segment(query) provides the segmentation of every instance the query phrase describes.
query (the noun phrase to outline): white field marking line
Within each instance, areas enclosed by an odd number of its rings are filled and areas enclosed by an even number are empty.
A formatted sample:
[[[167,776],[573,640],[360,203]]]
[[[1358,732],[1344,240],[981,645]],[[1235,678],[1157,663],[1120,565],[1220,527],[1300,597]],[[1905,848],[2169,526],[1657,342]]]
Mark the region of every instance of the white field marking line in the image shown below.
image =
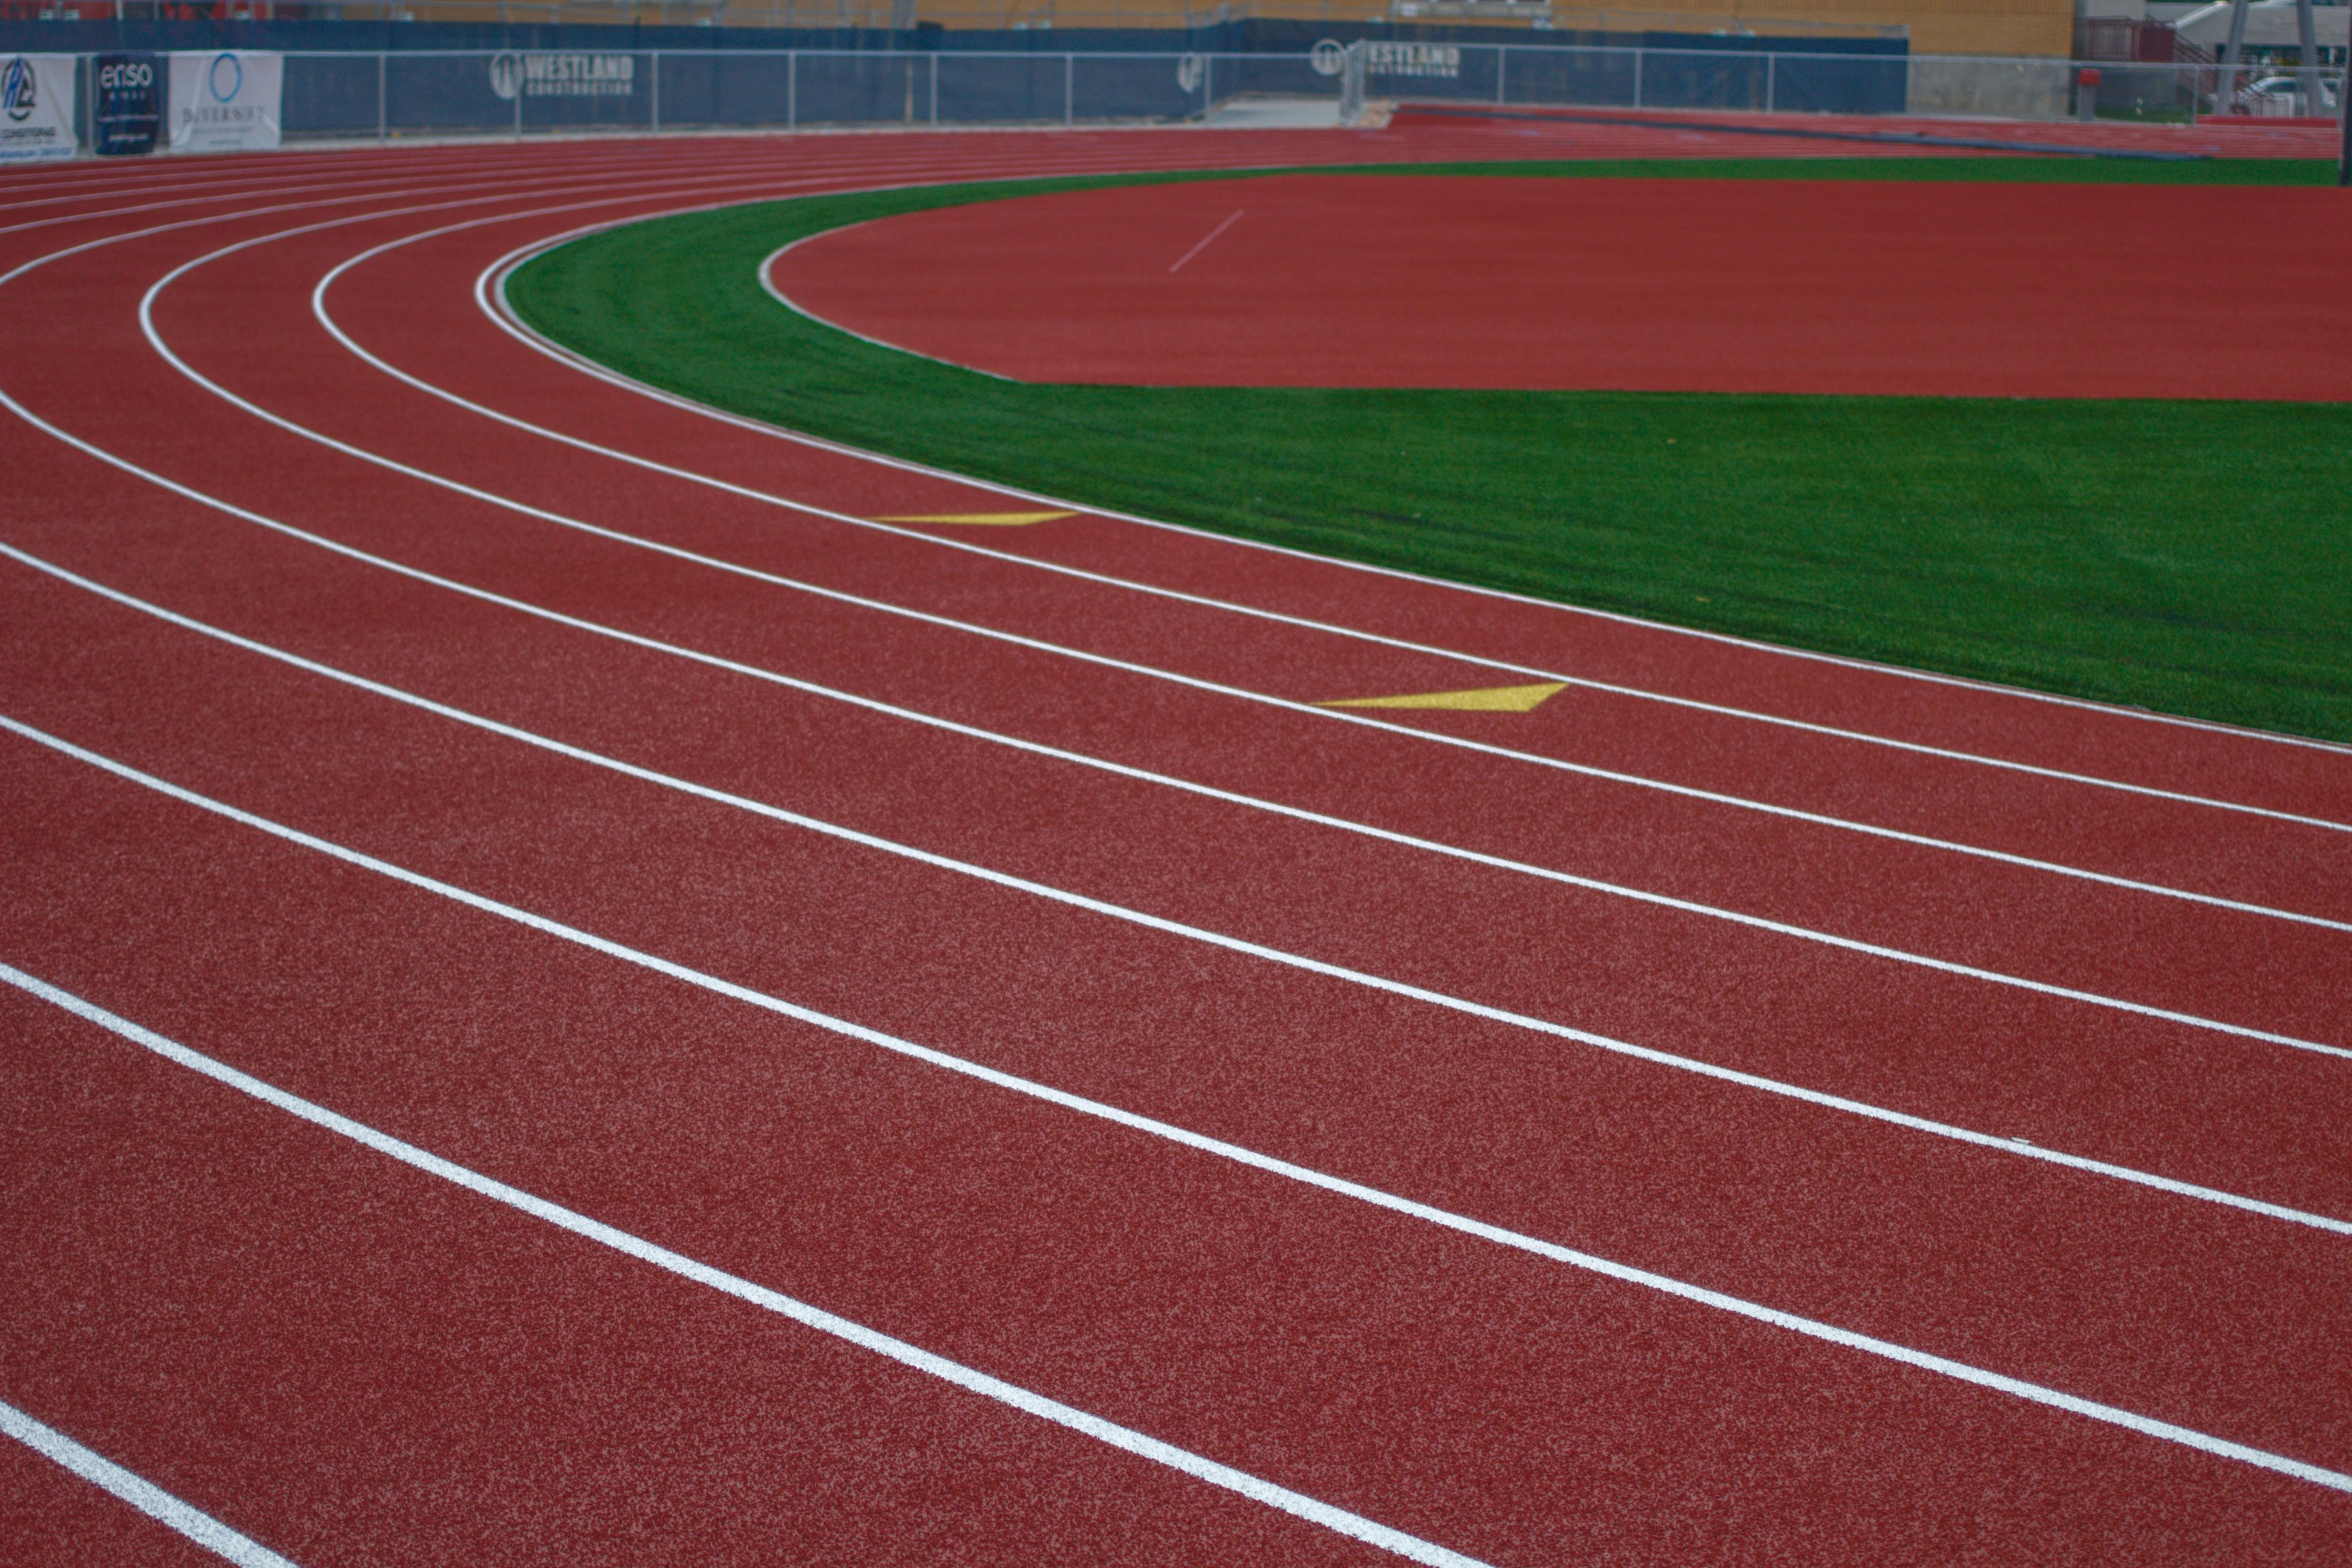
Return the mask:
[[[603,528],[521,503],[370,453],[294,423],[212,382],[177,357],[152,326],[152,300],[189,262],[160,279],[142,300],[141,318],[151,346],[175,369],[224,401],[257,417],[340,452],[486,503],[573,530],[756,580],[1097,664],[1376,728],[1393,727],[1360,714],[1293,703],[973,625],[812,585]],[[1992,970],[1664,894],[1583,878],[1580,884],[1617,896],[1946,973],[2179,1024],[2339,1057],[2352,1057],[2352,1050]],[[267,517],[153,473],[47,423],[0,389],[0,403],[51,435],[123,470],[215,509],[352,558],[551,619],[553,612],[411,569]],[[1449,743],[1477,750],[1499,749],[1447,737]]]
[[[973,365],[915,350],[870,336],[836,323],[825,322],[829,329],[844,333],[877,348],[925,360],[971,374],[1007,382],[1015,382],[1017,379]],[[392,369],[356,347],[323,310],[324,288],[343,269],[340,267],[331,271],[312,292],[313,311],[326,325],[328,329],[362,359],[377,365],[398,379],[414,380],[404,373]],[[762,285],[766,290],[797,313],[809,316],[814,321],[817,318],[781,293],[763,273]],[[788,244],[767,258],[769,262],[773,262],[808,240],[822,236],[812,235]],[[845,233],[884,220],[875,217],[824,232],[827,234]],[[590,226],[588,232],[599,232],[635,220],[604,221]],[[442,396],[438,389],[418,382],[417,386]],[[675,212],[654,214],[662,217],[680,215]],[[719,488],[720,482],[713,480],[712,486]],[[362,259],[355,256],[352,261]]]
[[[0,1433],[17,1440],[82,1479],[95,1485],[196,1544],[242,1568],[296,1568],[295,1564],[193,1506],[11,1405],[0,1401]],[[0,978],[54,1002],[66,996],[1,963]]]
[[[1168,274],[1173,275],[1203,250],[1244,214],[1243,209],[1236,209],[1234,213],[1211,231],[1168,268]],[[763,262],[761,270],[764,277],[767,267]]]
[[[984,1066],[741,986],[481,895],[217,801],[0,715],[1,728],[180,802],[471,908],[767,1012],[1255,1170],[1528,1254],[1840,1346],[2342,1491],[2352,1492],[2352,1477],[1967,1364],[1857,1333],[1456,1214]],[[110,1028],[112,1016],[0,963],[0,977]],[[236,1071],[189,1051],[190,1064],[215,1076]],[[182,1049],[143,1032],[131,1038],[168,1056]],[[268,1088],[241,1075],[222,1082]],[[262,1096],[282,1103],[273,1088]]]
[[[851,457],[1045,507],[1085,512],[1213,544],[1242,548],[1461,593],[1872,674],[2179,727],[2352,756],[2350,746],[1797,648],[1339,558],[1065,499],[961,474],[780,426],[691,400],[617,372],[545,338],[514,314],[504,295],[505,275],[533,253],[605,225],[595,225],[519,248],[486,268],[483,278],[497,277],[497,306],[478,286],[476,295],[487,315],[510,335],[568,368],[644,397],[776,440]],[[2142,787],[1846,730],[1630,687],[1615,688],[1625,695],[1969,761],[2130,790]],[[1358,630],[1220,601],[1202,601],[1236,612],[1289,621],[1339,635],[1385,643],[1510,671],[1561,679],[1556,673],[1384,638]],[[1078,570],[1031,557],[1009,556],[1020,564],[1089,576]],[[1107,577],[1099,580],[1143,591],[1176,594],[1176,591]],[[2228,809],[2232,803],[2182,797]],[[920,536],[945,546],[963,542]]]
[[[0,979],[183,1068],[425,1173],[678,1277],[770,1312],[904,1366],[1291,1516],[1433,1568],[1486,1568],[1478,1561],[1003,1380],[677,1252],[451,1161],[267,1082],[0,961]],[[2273,1469],[2295,1462],[2267,1456]]]
[[[0,542],[0,554],[106,600],[185,630],[357,690],[583,764],[856,846],[1166,935],[1463,1014],[1864,1119],[2342,1235],[2352,1235],[2352,1222],[1951,1124],[1745,1072],[1281,950],[926,851],[570,744],[257,642],[111,589]],[[710,664],[755,675],[759,673],[713,659]]]

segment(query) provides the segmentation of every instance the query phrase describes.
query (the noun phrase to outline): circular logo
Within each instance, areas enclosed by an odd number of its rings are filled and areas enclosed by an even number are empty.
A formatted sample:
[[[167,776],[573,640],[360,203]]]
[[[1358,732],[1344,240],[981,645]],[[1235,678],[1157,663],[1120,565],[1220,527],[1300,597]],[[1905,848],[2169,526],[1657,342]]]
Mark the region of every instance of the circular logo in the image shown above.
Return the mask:
[[[243,71],[241,63],[233,53],[222,53],[216,57],[208,68],[206,80],[207,89],[216,103],[227,103],[236,98],[242,88]]]
[[[501,100],[510,100],[516,98],[520,89],[523,74],[523,64],[520,54],[505,52],[494,57],[488,65],[489,81],[493,93]]]
[[[4,71],[0,71],[0,104],[4,104],[7,120],[21,122],[28,118],[37,105],[36,78],[28,61],[20,55],[10,59]]]
[[[1318,74],[1328,77],[1341,75],[1345,66],[1346,47],[1338,41],[1327,38],[1315,43],[1310,53],[1310,62],[1313,69]]]
[[[1177,81],[1181,90],[1187,94],[1200,90],[1204,77],[1205,60],[1202,55],[1188,53],[1180,57],[1177,65]]]

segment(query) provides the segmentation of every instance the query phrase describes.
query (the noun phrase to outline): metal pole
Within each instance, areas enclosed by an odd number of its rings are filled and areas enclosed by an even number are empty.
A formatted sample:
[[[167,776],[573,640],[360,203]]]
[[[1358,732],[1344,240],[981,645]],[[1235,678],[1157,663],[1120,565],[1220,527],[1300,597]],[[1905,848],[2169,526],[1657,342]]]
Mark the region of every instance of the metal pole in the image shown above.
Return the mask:
[[[1065,127],[1074,125],[1074,54],[1065,54]]]
[[[1769,52],[1767,56],[1768,68],[1767,78],[1767,98],[1766,110],[1769,114],[1775,111],[1777,52]]]
[[[2307,117],[2324,114],[2321,82],[2312,0],[2297,0],[2296,8],[2299,60],[2298,78],[2301,102],[2298,112]]]
[[[377,57],[378,119],[378,134],[380,141],[388,140],[388,112],[386,82],[387,57],[380,52]]]
[[[522,116],[526,80],[525,75],[519,75],[514,100],[513,131],[514,137],[519,141],[522,133]]]
[[[797,50],[787,52],[788,67],[788,129],[796,129]]]
[[[2225,47],[2215,109],[2217,114],[2230,113],[2236,89],[2247,17],[2248,0],[2234,0]]]
[[[939,122],[939,110],[938,55],[935,50],[929,57],[929,123],[935,130]]]
[[[652,131],[657,134],[661,129],[660,108],[660,77],[661,55],[656,51],[649,54],[650,87],[650,124]]]
[[[1496,50],[1496,102],[1499,106],[1506,102],[1506,87],[1507,55],[1507,47],[1498,47]]]
[[[1633,99],[1633,107],[1638,110],[1642,105],[1643,50],[1636,47],[1634,53]]]
[[[2339,152],[2338,187],[2352,187],[2352,47],[2347,47],[2345,75],[2338,87],[2338,110],[2342,122],[2342,136]]]

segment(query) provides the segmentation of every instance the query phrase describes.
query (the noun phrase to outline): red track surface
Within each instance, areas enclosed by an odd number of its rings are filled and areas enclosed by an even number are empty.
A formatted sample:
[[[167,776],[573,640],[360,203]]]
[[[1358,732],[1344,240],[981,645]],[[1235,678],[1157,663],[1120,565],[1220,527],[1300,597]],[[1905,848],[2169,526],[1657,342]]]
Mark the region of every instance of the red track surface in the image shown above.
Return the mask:
[[[1310,175],[1074,192],[908,214],[814,237],[776,259],[773,285],[806,312],[869,338],[1020,381],[1122,384],[1576,389],[1982,396],[2352,399],[2352,318],[2337,303],[2352,261],[2352,208],[2327,189],[1859,182],[1559,181]],[[2249,233],[2294,234],[2241,306],[2218,309],[2209,281],[2242,269]]]
[[[1640,150],[1639,131],[1443,126],[1385,133],[984,135],[464,149],[68,170],[11,180],[0,235],[6,329],[0,766],[6,768],[0,1044],[13,1290],[0,1316],[0,1401],[295,1562],[1247,1562],[1736,1563],[2340,1561],[2352,1552],[2352,756],[2308,745],[1801,655],[1328,563],[1097,514],[1019,529],[875,528],[878,516],[1025,509],[1034,502],[677,407],[541,351],[477,306],[477,277],[580,224],[797,190],[1058,171]],[[185,1542],[25,1448],[1,1444],[0,1557],[30,1563],[193,1560]],[[1578,682],[1528,715],[1314,709],[1312,701],[1555,679]]]

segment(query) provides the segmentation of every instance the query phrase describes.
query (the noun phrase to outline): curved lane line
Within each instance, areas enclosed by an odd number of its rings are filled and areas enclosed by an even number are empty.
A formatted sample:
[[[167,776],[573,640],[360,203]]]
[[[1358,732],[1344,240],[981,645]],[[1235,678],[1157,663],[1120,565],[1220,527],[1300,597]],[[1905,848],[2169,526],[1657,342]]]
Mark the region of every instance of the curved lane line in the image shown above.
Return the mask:
[[[185,805],[497,917],[769,1012],[1288,1180],[1607,1278],[1849,1349],[2345,1493],[2352,1493],[2349,1475],[1849,1330],[1491,1225],[985,1067],[719,978],[262,818],[44,733],[0,713],[0,728]],[[382,1149],[454,1180],[473,1176],[460,1168],[394,1141],[142,1030],[125,1038],[312,1121]],[[111,1029],[121,1019],[0,963],[0,977]],[[517,1206],[612,1246],[625,1237],[555,1206]],[[760,1288],[666,1252],[661,1265],[735,1294]],[[812,1323],[849,1339],[857,1326],[828,1316],[829,1323]],[[786,1312],[790,1297],[758,1302]]]
[[[2352,1222],[2017,1140],[1994,1135],[1726,1067],[1300,955],[938,853],[578,747],[250,639],[115,590],[0,541],[0,554],[96,596],[236,648],[450,721],[581,763],[818,835],[1139,927],[1454,1012],[1878,1123],[2338,1234],[2352,1235]]]
[[[1311,1523],[1433,1568],[1486,1568],[1480,1562],[931,1353],[908,1343],[685,1256],[581,1213],[474,1171],[278,1088],[1,962],[0,979],[184,1068],[416,1169],[677,1276],[756,1306],[940,1380]],[[314,840],[308,846],[422,885],[433,884]],[[255,1561],[253,1568],[275,1568],[281,1559]],[[466,899],[476,906],[503,912],[484,901]]]

